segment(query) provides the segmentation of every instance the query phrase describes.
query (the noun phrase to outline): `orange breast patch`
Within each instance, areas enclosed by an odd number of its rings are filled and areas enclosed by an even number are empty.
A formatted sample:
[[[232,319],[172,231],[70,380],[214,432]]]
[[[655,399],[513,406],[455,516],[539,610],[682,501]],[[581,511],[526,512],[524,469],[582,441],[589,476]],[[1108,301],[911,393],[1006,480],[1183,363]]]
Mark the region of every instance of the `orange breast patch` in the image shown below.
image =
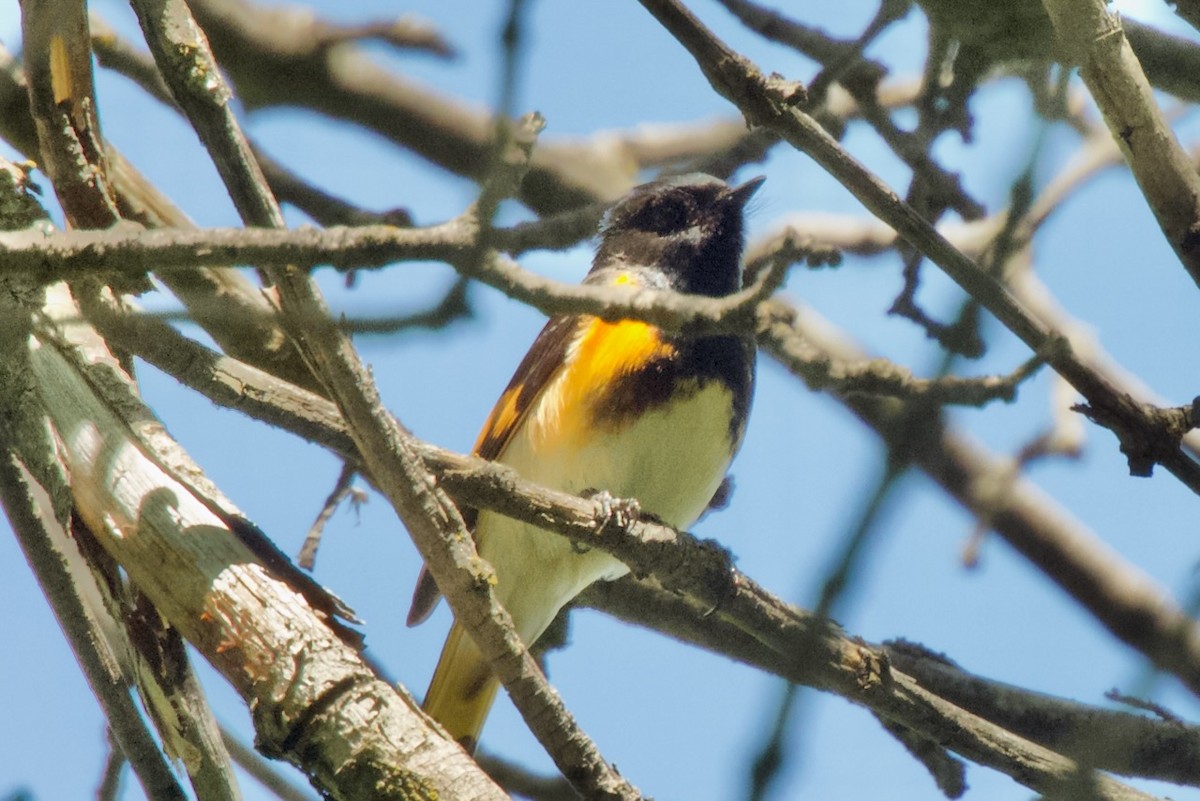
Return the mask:
[[[567,442],[590,432],[592,420],[591,408],[617,380],[644,367],[653,361],[674,356],[674,347],[663,341],[658,328],[641,321],[629,320],[609,322],[596,318],[588,324],[568,354],[568,367],[548,389],[546,395],[538,405],[535,438],[545,445]]]

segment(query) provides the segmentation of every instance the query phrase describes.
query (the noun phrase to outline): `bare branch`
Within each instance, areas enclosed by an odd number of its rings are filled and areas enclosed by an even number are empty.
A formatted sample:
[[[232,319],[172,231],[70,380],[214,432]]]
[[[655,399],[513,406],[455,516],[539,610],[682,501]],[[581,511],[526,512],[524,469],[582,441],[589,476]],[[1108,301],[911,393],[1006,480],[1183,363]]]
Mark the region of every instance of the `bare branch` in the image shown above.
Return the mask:
[[[116,742],[109,732],[108,739],[108,752],[103,773],[96,794],[97,801],[118,801],[120,794],[120,787],[122,775],[128,763]]]
[[[101,137],[94,96],[88,23],[83,0],[65,2],[33,1],[22,4],[22,30],[26,53],[26,73],[30,82],[29,100],[40,146],[40,163],[44,164],[66,215],[78,228],[107,228],[120,219]]]
[[[1060,41],[1072,60],[1080,63],[1082,76],[1102,112],[1113,138],[1117,141],[1166,238],[1192,279],[1200,286],[1200,177],[1157,106],[1150,86],[1117,18],[1109,13],[1102,0],[1044,0]]]
[[[336,510],[347,498],[351,498],[354,492],[353,481],[356,471],[350,464],[344,462],[332,491],[325,501],[320,512],[307,533],[297,558],[299,566],[310,571],[314,568],[316,556],[325,526]]]
[[[19,542],[67,638],[87,680],[103,711],[116,741],[133,768],[148,797],[183,801],[188,796],[179,785],[129,693],[128,685],[104,650],[105,636],[97,627],[95,613],[78,595],[77,576],[67,568],[68,560],[61,549],[71,538],[45,511],[53,490],[38,483],[17,455],[24,446],[6,437],[2,443],[4,458],[0,460],[0,499]],[[5,417],[14,410],[5,403]]]
[[[1200,693],[1200,627],[1172,603],[1148,578],[1110,553],[1107,547],[1024,482],[1014,480],[1010,467],[940,426],[925,424],[920,430],[924,436],[910,445],[909,458],[957,500],[1080,603],[1115,636],[1140,651],[1155,664],[1175,674],[1195,693]],[[779,314],[766,324],[762,344],[772,354],[788,338],[800,335],[835,355],[853,359],[860,354],[824,325],[813,324],[809,312],[799,318],[794,311],[776,307]],[[912,427],[898,428],[895,420],[905,412],[896,402],[862,396],[843,397],[844,404],[888,442],[912,436]]]
[[[228,352],[312,389],[317,388],[309,370],[290,343],[285,340],[271,309],[257,288],[236,271],[217,267],[203,267],[194,271],[166,275],[159,277],[188,307],[194,319]],[[108,166],[122,216],[149,226],[191,227],[191,221],[152,185],[110,145],[106,145]],[[0,134],[28,157],[41,160],[27,93],[17,63],[0,47]]]
[[[464,276],[477,279],[548,314],[591,313],[609,319],[636,317],[674,331],[686,327],[697,332],[748,329],[757,304],[779,285],[786,265],[763,271],[749,288],[723,298],[709,298],[656,290],[570,284],[538,276],[521,269],[515,262],[493,252],[478,253],[478,231],[470,218],[462,218],[430,228],[402,229],[386,226],[294,230],[249,229],[177,230],[82,232],[0,234],[0,251],[9,270],[43,274],[47,282],[83,272],[137,271],[146,267],[165,272],[192,269],[197,263],[214,261],[254,263],[264,267],[293,266],[301,268],[323,264],[360,269],[382,266],[397,260],[438,260],[450,263]]]
[[[289,780],[253,750],[245,745],[226,729],[222,726],[221,733],[224,744],[236,763],[251,776],[281,801],[315,801],[312,793]]]
[[[963,762],[947,753],[945,749],[930,740],[903,726],[881,718],[881,723],[886,731],[897,739],[915,759],[922,764],[934,779],[940,791],[949,799],[961,798],[967,790],[965,774],[965,766]]]
[[[30,363],[28,340],[34,311],[40,304],[42,291],[24,285],[7,275],[0,280],[0,410],[0,499],[18,542],[107,720],[114,740],[131,765],[148,797],[183,800],[185,796],[130,695],[126,656],[120,624],[109,615],[88,562],[69,533],[73,514],[64,466],[59,460]],[[0,195],[4,212],[0,224],[28,223],[28,217],[40,211],[35,204],[13,215],[15,201],[24,194],[13,184],[20,173],[5,166],[0,171]]]
[[[932,379],[916,379],[908,369],[884,359],[849,362],[834,359],[800,338],[774,342],[774,355],[812,390],[828,390],[843,396],[858,394],[879,395],[911,400],[922,400],[928,404],[982,406],[997,400],[1011,401],[1015,398],[1017,387],[1035,373],[1045,362],[1044,356],[1036,355],[1007,375],[972,378],[949,376]]]
[[[764,125],[813,158],[842,183],[874,214],[893,227],[906,241],[930,259],[1035,352],[1043,352],[1054,335],[1045,324],[1031,315],[999,282],[953,246],[874,174],[866,170],[812,119],[795,106],[794,94],[765,78],[754,65],[728,48],[675,0],[642,0],[642,4],[690,51],[714,88],[737,105],[752,124]],[[1150,452],[1137,454],[1165,467],[1193,491],[1200,493],[1200,465],[1181,449],[1179,439],[1154,416],[1153,409],[1133,401],[1070,347],[1054,348],[1047,362],[1077,389],[1121,437],[1135,431],[1142,433]],[[1188,196],[1200,198],[1200,192]]]
[[[693,636],[708,647],[778,672],[790,679],[837,692],[882,712],[871,693],[861,695],[859,671],[873,663],[853,654],[858,644],[840,639],[835,628],[762,594],[746,577],[731,571],[726,557],[720,549],[652,523],[636,522],[626,529],[610,525],[597,533],[596,521],[603,517],[601,503],[535,487],[499,466],[414,441],[421,458],[438,473],[440,484],[466,504],[494,510],[567,535],[590,547],[603,547],[629,563],[637,574],[651,574],[688,598],[681,602],[695,618]],[[226,357],[208,353],[195,343],[163,342],[170,329],[156,335],[140,328],[157,322],[126,319],[127,330],[118,340],[156,342],[156,353],[145,353],[150,360],[214,400],[319,442],[345,458],[355,459],[357,452],[334,405]],[[1087,537],[1080,527],[1018,480],[1014,482],[1007,508],[997,514],[995,498],[972,506],[1003,530],[1025,525],[1041,530],[1043,536]],[[959,468],[968,472],[944,484],[954,493],[988,480],[976,462],[961,462]],[[660,616],[661,608],[634,601],[642,623],[670,631],[670,616]],[[943,472],[935,453],[918,462],[936,478]],[[887,715],[927,733],[911,716]],[[965,751],[955,744],[950,747],[986,764],[995,764]],[[969,446],[947,439],[958,451]],[[602,587],[593,587],[588,596],[607,591]],[[950,744],[941,734],[933,739]]]
[[[375,675],[325,611],[291,586],[246,545],[245,524],[227,511],[227,503],[139,404],[105,352],[76,350],[87,329],[71,321],[80,314],[58,293],[52,316],[65,321],[57,332],[41,330],[32,361],[38,390],[61,441],[72,446],[66,453],[78,512],[138,587],[231,684],[254,712],[258,746],[268,755],[292,761],[334,798],[409,798],[450,797],[498,799],[503,797],[461,750],[433,732],[411,698]]]
[[[133,5],[155,58],[175,100],[185,112],[209,153],[243,221],[248,225],[275,228],[283,228],[282,216],[257,163],[229,105],[230,92],[219,76],[219,69],[208,48],[204,35],[182,4],[157,0],[137,0]],[[208,75],[205,81],[182,80],[177,76]]]
[[[591,742],[577,726],[514,631],[508,613],[500,606],[487,582],[457,509],[436,485],[412,450],[411,437],[381,405],[372,377],[357,356],[349,340],[328,317],[324,302],[306,274],[286,267],[270,273],[277,284],[282,308],[295,336],[349,422],[351,434],[374,478],[406,525],[459,618],[467,625],[528,723],[560,767],[581,790],[600,798],[638,799],[638,793],[605,762]],[[218,76],[206,43],[182,0],[135,0],[151,47],[167,81],[212,154],[236,204],[248,223],[281,229],[283,220],[229,107],[227,91]],[[213,91],[196,92],[187,78],[198,70],[210,74]]]

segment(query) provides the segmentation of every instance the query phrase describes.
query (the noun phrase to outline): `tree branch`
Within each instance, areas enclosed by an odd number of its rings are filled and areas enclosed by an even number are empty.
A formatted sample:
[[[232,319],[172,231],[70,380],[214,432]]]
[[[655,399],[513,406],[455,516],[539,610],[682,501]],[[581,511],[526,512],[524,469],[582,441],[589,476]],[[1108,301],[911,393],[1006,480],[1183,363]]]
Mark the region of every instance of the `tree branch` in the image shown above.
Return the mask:
[[[436,485],[412,450],[411,437],[381,405],[372,377],[359,360],[349,340],[329,318],[322,299],[308,275],[288,266],[271,271],[291,333],[350,423],[350,431],[371,472],[405,524],[445,594],[506,687],[528,724],[569,779],[590,796],[619,799],[638,799],[637,791],[606,764],[591,742],[576,725],[517,636],[506,611],[497,602],[456,508]],[[247,224],[281,228],[283,220],[229,107],[227,93],[202,35],[182,0],[134,0],[152,51],[171,89],[205,142]],[[198,71],[210,76],[210,87],[197,87],[187,79]]]
[[[597,521],[604,519],[601,503],[539,488],[500,466],[414,441],[414,447],[444,487],[463,503],[496,511],[569,536],[586,546],[604,548],[628,563],[636,574],[651,575],[683,594],[700,633],[694,635],[709,647],[798,681],[838,693],[924,732],[916,712],[904,715],[875,703],[876,696],[861,687],[862,680],[871,685],[872,652],[861,653],[861,644],[843,637],[833,625],[811,618],[761,592],[748,578],[731,570],[727,556],[717,547],[652,523],[635,522],[625,529],[611,524],[597,531]],[[232,407],[330,448],[344,458],[358,460],[357,450],[333,404],[285,384],[235,360],[205,350],[197,344],[167,341],[170,330],[157,321],[125,318],[126,332],[118,334],[112,319],[105,322],[105,330],[120,341],[154,342],[153,352],[142,352],[148,359],[219,404]],[[974,507],[1003,527],[1025,514],[1027,526],[1071,526],[1049,502],[1030,494],[1019,481],[1014,484],[1020,503],[1005,516],[995,517],[992,502]],[[984,764],[994,764],[998,756],[981,757],[945,734],[933,734],[932,738]],[[658,609],[643,606],[645,624],[658,628]],[[961,477],[956,484],[987,481],[983,473]],[[1016,768],[997,768],[1011,773]]]
[[[888,443],[908,441],[907,456],[988,528],[994,529],[1014,548],[1086,608],[1110,632],[1145,655],[1153,663],[1179,677],[1194,693],[1200,694],[1200,626],[1179,609],[1146,576],[1114,556],[1105,545],[1013,473],[1010,465],[1000,461],[939,425],[924,421],[919,431],[897,426],[905,411],[897,401],[851,395],[840,400]],[[761,343],[773,356],[791,338],[800,337],[835,356],[851,360],[862,355],[829,333],[829,328],[804,322],[806,317],[777,305],[774,313],[765,320]]]
[[[237,271],[227,268],[204,266],[196,270],[159,276],[165,285],[185,303],[195,321],[204,328],[225,351],[280,375],[297,384],[315,389],[316,384],[295,350],[283,335],[270,307],[257,288]],[[122,216],[150,227],[192,228],[191,221],[151,184],[111,144],[105,143],[109,172]],[[26,89],[18,64],[0,47],[0,135],[28,158],[40,161],[40,153]]]
[[[447,261],[466,277],[476,279],[547,314],[592,313],[610,320],[633,316],[674,331],[686,327],[697,332],[746,330],[751,324],[755,306],[781,283],[786,263],[762,272],[750,287],[721,299],[656,290],[578,285],[552,280],[521,269],[514,261],[491,251],[478,256],[478,230],[469,216],[428,228],[401,229],[388,226],[319,229],[277,230],[258,228],[236,229],[79,232],[0,234],[0,251],[9,270],[42,276],[46,282],[76,275],[82,272],[137,271],[150,268],[167,273],[192,269],[198,263],[216,261],[253,263],[266,268],[291,266],[302,268],[325,264],[358,269],[383,266],[398,259]]]
[[[1155,417],[1154,410],[1129,398],[1069,346],[1046,350],[1055,334],[1034,317],[994,278],[959,251],[877,177],[862,166],[806,114],[796,108],[794,87],[765,77],[754,65],[728,48],[675,0],[641,0],[642,4],[688,49],[716,91],[737,105],[751,124],[767,126],[800,151],[805,152],[850,190],[871,212],[895,229],[911,245],[924,254],[1035,352],[1048,353],[1048,363],[1080,392],[1124,442],[1138,432],[1148,447],[1149,454],[1140,453],[1130,469],[1143,468],[1135,474],[1145,474],[1143,458],[1162,465],[1192,490],[1200,494],[1200,465],[1181,449],[1178,438]]]
[[[39,393],[61,442],[70,444],[65,456],[72,479],[71,491],[81,517],[136,584],[238,692],[253,712],[258,746],[267,755],[293,762],[332,798],[504,798],[458,747],[437,736],[408,694],[379,679],[335,629],[329,614],[283,580],[248,546],[237,527],[247,525],[142,407],[111,359],[95,342],[80,350],[89,329],[77,322],[80,313],[56,288],[48,314],[59,325],[39,332],[32,363]]]
[[[1081,64],[1081,74],[1103,115],[1114,140],[1118,141],[1129,165],[1166,238],[1192,279],[1200,286],[1200,177],[1156,104],[1152,90],[1117,18],[1109,13],[1102,0],[1044,0],[1060,42],[1074,61]]]
[[[21,369],[12,359],[18,352],[27,363],[26,337],[9,337],[17,313],[29,314],[1,302],[8,325],[0,343],[0,388],[0,466],[0,501],[33,573],[43,591],[93,693],[103,711],[114,741],[131,766],[148,798],[182,801],[187,798],[138,710],[121,669],[121,654],[113,652],[110,638],[97,618],[106,619],[112,632],[119,630],[119,623],[107,617],[103,604],[86,600],[84,587],[92,583],[92,594],[99,594],[66,527],[66,519],[56,519],[52,506],[62,503],[67,491],[62,473],[55,478],[53,472],[35,476],[36,465],[54,454],[54,445],[48,436],[44,410],[38,407],[27,364]],[[40,442],[29,435],[41,431]]]

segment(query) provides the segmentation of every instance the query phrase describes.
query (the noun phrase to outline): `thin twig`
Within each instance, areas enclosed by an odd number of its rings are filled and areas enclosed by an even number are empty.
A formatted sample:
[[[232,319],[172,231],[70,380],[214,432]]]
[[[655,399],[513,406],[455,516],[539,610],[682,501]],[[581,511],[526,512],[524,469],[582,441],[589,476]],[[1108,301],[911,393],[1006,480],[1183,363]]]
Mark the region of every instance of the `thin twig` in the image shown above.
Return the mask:
[[[105,764],[96,794],[97,801],[118,801],[120,796],[122,775],[128,763],[112,735],[110,731],[106,731],[107,744],[108,748]]]
[[[1183,722],[1180,717],[1166,708],[1162,705],[1146,699],[1137,698],[1121,692],[1115,688],[1104,693],[1106,699],[1137,709],[1149,712],[1166,722],[1181,726]]]
[[[310,571],[314,569],[316,556],[325,525],[332,517],[339,505],[354,493],[353,480],[357,470],[349,463],[343,463],[334,487],[307,533],[297,557],[298,566]]]
[[[270,763],[246,745],[222,725],[220,732],[225,746],[236,763],[260,784],[274,795],[280,801],[314,801],[314,796],[307,788],[303,787],[286,777]]]

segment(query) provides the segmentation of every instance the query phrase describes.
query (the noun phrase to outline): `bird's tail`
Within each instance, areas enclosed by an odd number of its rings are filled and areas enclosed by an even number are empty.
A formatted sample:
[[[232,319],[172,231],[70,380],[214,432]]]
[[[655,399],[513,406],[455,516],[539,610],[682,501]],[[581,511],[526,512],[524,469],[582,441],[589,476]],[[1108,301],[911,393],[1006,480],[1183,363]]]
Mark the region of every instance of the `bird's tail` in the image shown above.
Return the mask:
[[[498,681],[472,639],[456,621],[450,631],[423,704],[424,710],[444,727],[453,738],[469,751],[473,751],[497,691]]]

